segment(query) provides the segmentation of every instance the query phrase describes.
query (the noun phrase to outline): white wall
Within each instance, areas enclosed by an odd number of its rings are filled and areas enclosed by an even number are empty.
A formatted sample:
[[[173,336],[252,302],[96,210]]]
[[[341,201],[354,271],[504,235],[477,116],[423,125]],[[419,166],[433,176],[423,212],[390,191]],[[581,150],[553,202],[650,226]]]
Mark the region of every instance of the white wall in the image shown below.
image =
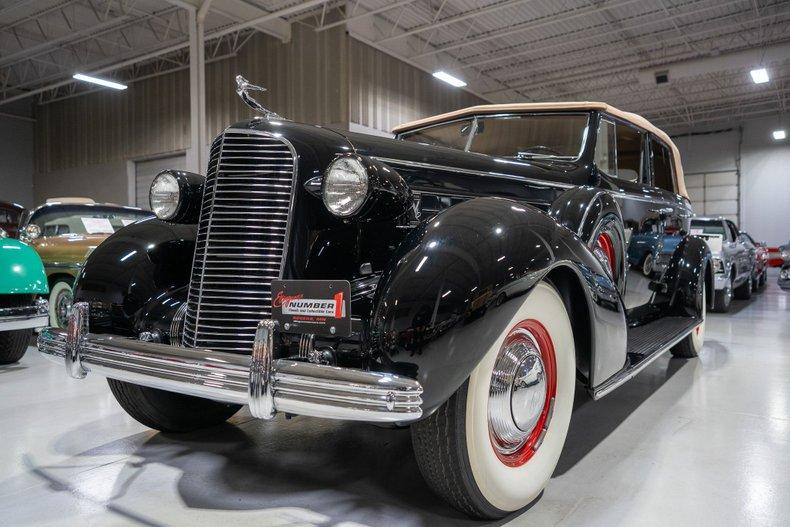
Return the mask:
[[[749,231],[756,238],[767,241],[771,245],[784,244],[790,240],[790,140],[774,141],[770,133],[779,127],[779,120],[773,117],[745,122],[742,150],[741,205],[742,229]],[[790,123],[786,118],[784,128],[790,132]]]
[[[122,160],[113,162],[40,173],[36,174],[35,203],[40,204],[49,198],[60,197],[86,197],[91,198],[98,202],[107,202],[126,205],[129,198],[129,180],[127,162]]]
[[[29,208],[34,205],[33,192],[33,148],[34,122],[0,115],[0,200],[19,203]]]
[[[775,117],[745,121],[740,132],[737,128],[728,132],[676,137],[675,141],[681,152],[684,171],[691,173],[724,171],[731,170],[738,155],[738,140],[741,132],[740,161],[741,168],[740,191],[740,227],[758,239],[767,241],[770,246],[790,241],[790,140],[778,142],[773,140],[771,132],[779,127],[779,120]],[[790,122],[783,125],[790,133]]]

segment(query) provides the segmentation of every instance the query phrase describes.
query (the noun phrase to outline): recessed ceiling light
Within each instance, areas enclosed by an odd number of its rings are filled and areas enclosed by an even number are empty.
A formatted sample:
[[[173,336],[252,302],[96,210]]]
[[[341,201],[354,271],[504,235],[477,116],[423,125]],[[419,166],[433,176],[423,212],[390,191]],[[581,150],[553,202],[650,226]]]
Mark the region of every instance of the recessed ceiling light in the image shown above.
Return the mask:
[[[770,79],[767,70],[764,68],[755,69],[750,71],[750,74],[754,83],[758,84],[767,83]]]
[[[786,131],[783,129],[779,129],[781,130],[777,130],[773,131],[772,135],[774,140],[784,140],[786,137]]]
[[[467,85],[467,83],[443,71],[437,71],[433,73],[434,77],[443,81],[455,87],[463,87]]]
[[[107,80],[79,73],[73,75],[74,79],[107,87],[112,88],[118,90],[126,90],[127,86],[126,85]]]

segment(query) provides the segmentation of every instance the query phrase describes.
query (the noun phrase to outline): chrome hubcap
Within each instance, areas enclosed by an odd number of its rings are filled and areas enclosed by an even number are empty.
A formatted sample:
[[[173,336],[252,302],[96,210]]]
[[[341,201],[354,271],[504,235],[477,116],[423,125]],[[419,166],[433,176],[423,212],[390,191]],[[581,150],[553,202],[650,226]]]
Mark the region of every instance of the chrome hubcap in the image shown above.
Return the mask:
[[[489,426],[496,439],[494,446],[503,454],[509,454],[518,450],[532,433],[535,428],[546,405],[547,391],[547,377],[544,363],[534,338],[528,330],[518,329],[511,334],[515,337],[512,343],[505,346],[497,359],[492,376],[489,397]]]
[[[68,324],[68,319],[73,301],[73,294],[69,291],[62,291],[58,296],[56,302],[56,314],[60,327],[66,327]]]

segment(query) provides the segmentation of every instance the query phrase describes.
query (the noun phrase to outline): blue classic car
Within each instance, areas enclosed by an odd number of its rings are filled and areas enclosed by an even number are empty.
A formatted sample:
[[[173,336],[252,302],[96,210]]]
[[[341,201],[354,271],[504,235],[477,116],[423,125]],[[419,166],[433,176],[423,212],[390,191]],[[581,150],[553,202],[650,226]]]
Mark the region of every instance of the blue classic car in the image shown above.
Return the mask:
[[[654,272],[660,272],[665,269],[678,245],[683,239],[678,230],[665,224],[665,219],[659,216],[645,221],[639,231],[632,234],[628,244],[627,258],[629,265],[639,268],[645,276],[650,276]]]

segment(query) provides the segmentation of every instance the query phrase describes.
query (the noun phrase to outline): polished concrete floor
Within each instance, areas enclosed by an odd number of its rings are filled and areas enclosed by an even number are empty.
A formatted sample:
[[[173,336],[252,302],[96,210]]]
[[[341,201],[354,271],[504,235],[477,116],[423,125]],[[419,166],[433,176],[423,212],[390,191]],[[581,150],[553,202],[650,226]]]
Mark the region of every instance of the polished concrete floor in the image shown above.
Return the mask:
[[[41,359],[33,346],[19,364],[0,367],[0,525],[216,525],[372,527],[395,525],[481,525],[457,514],[432,495],[420,478],[411,450],[408,431],[301,418],[264,423],[253,420],[245,410],[223,428],[177,437],[154,433],[125,416],[112,397],[103,379],[95,377],[80,382],[64,378],[64,368]],[[544,494],[531,508],[495,525],[691,525],[788,525],[790,521],[790,330],[790,294],[777,289],[774,273],[767,289],[748,302],[737,302],[729,315],[709,315],[706,344],[699,360],[684,361],[662,358],[624,387],[597,403],[579,396],[566,447],[555,474]]]

